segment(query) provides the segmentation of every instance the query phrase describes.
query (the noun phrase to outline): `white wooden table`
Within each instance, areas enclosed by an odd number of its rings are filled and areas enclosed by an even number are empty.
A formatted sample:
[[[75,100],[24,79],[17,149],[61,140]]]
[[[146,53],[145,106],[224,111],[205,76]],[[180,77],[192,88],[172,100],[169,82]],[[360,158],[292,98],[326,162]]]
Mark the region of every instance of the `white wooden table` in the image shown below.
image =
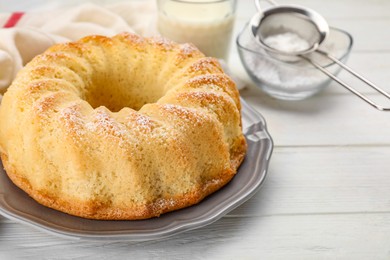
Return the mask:
[[[284,102],[275,100],[265,95],[249,81],[240,64],[237,52],[233,45],[230,63],[234,71],[248,82],[249,87],[242,91],[242,97],[257,109],[266,118],[275,146],[267,179],[262,189],[250,200],[220,220],[206,227],[184,233],[162,241],[140,242],[79,242],[56,237],[27,226],[0,217],[0,259],[26,258],[31,259],[173,259],[390,259],[390,112],[380,112],[367,105],[335,83],[318,95],[307,100],[298,102]],[[280,0],[279,3],[294,3],[313,8],[324,15],[331,25],[347,30],[354,36],[355,44],[348,63],[378,84],[390,90],[390,0],[366,0]],[[256,11],[251,0],[239,0],[238,7],[237,32]],[[364,90],[371,98],[380,98],[372,90]],[[350,76],[342,73],[341,77],[350,81]]]

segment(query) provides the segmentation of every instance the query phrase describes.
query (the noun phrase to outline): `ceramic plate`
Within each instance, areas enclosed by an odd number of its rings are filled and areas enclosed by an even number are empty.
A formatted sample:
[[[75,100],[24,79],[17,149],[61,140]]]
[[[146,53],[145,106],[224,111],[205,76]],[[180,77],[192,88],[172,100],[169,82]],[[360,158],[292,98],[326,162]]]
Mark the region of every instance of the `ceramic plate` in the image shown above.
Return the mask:
[[[44,207],[33,200],[25,193],[14,185],[8,178],[0,164],[0,213],[6,217],[22,223],[31,225],[44,231],[57,235],[69,238],[95,240],[116,240],[139,241],[159,239],[171,236],[179,233],[211,224],[246,201],[258,191],[265,178],[273,146],[272,140],[267,131],[265,121],[262,116],[242,100],[243,107],[242,111],[244,132],[248,143],[248,151],[245,159],[238,172],[231,182],[223,188],[205,199],[199,204],[180,210],[164,214],[160,217],[146,220],[128,221],[106,221],[90,220],[72,216]]]

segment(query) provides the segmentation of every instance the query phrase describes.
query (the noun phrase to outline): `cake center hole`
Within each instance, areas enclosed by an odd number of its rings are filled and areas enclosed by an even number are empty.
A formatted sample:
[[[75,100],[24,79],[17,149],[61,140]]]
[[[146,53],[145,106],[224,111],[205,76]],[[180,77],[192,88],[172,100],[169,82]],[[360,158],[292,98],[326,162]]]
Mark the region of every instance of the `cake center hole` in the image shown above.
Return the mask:
[[[164,95],[163,90],[163,86],[160,86],[150,79],[146,80],[134,79],[130,75],[128,79],[116,78],[111,79],[100,77],[100,79],[94,83],[86,95],[86,101],[94,108],[101,106],[107,107],[110,111],[115,112],[120,111],[123,107],[128,107],[138,111],[143,105],[150,103],[154,103]]]

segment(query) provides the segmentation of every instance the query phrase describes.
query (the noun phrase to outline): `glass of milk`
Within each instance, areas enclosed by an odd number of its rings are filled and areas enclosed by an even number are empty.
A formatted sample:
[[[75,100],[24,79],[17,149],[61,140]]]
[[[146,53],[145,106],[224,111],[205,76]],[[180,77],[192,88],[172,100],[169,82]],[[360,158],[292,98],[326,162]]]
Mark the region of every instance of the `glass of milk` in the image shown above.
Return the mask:
[[[192,43],[200,49],[206,56],[210,56],[227,60],[235,18],[236,0],[157,0],[159,13],[158,22],[158,29],[161,35],[174,41],[181,43]]]

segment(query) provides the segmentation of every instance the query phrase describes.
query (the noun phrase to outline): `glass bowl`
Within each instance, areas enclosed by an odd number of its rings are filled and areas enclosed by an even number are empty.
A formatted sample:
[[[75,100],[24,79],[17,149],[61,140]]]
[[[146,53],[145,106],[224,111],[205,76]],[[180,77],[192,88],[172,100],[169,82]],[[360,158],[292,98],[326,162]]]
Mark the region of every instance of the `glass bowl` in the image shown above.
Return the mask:
[[[266,51],[255,39],[250,30],[248,22],[237,37],[236,42],[240,58],[246,71],[259,88],[271,96],[279,99],[288,100],[301,100],[311,96],[317,93],[329,85],[332,80],[326,75],[317,69],[312,65],[303,59],[293,62],[282,61]],[[353,42],[352,36],[345,31],[331,27],[329,35],[325,42],[321,45],[319,49],[323,50],[345,63],[351,50]],[[338,65],[315,52],[308,56],[335,75],[339,73],[341,69]]]

